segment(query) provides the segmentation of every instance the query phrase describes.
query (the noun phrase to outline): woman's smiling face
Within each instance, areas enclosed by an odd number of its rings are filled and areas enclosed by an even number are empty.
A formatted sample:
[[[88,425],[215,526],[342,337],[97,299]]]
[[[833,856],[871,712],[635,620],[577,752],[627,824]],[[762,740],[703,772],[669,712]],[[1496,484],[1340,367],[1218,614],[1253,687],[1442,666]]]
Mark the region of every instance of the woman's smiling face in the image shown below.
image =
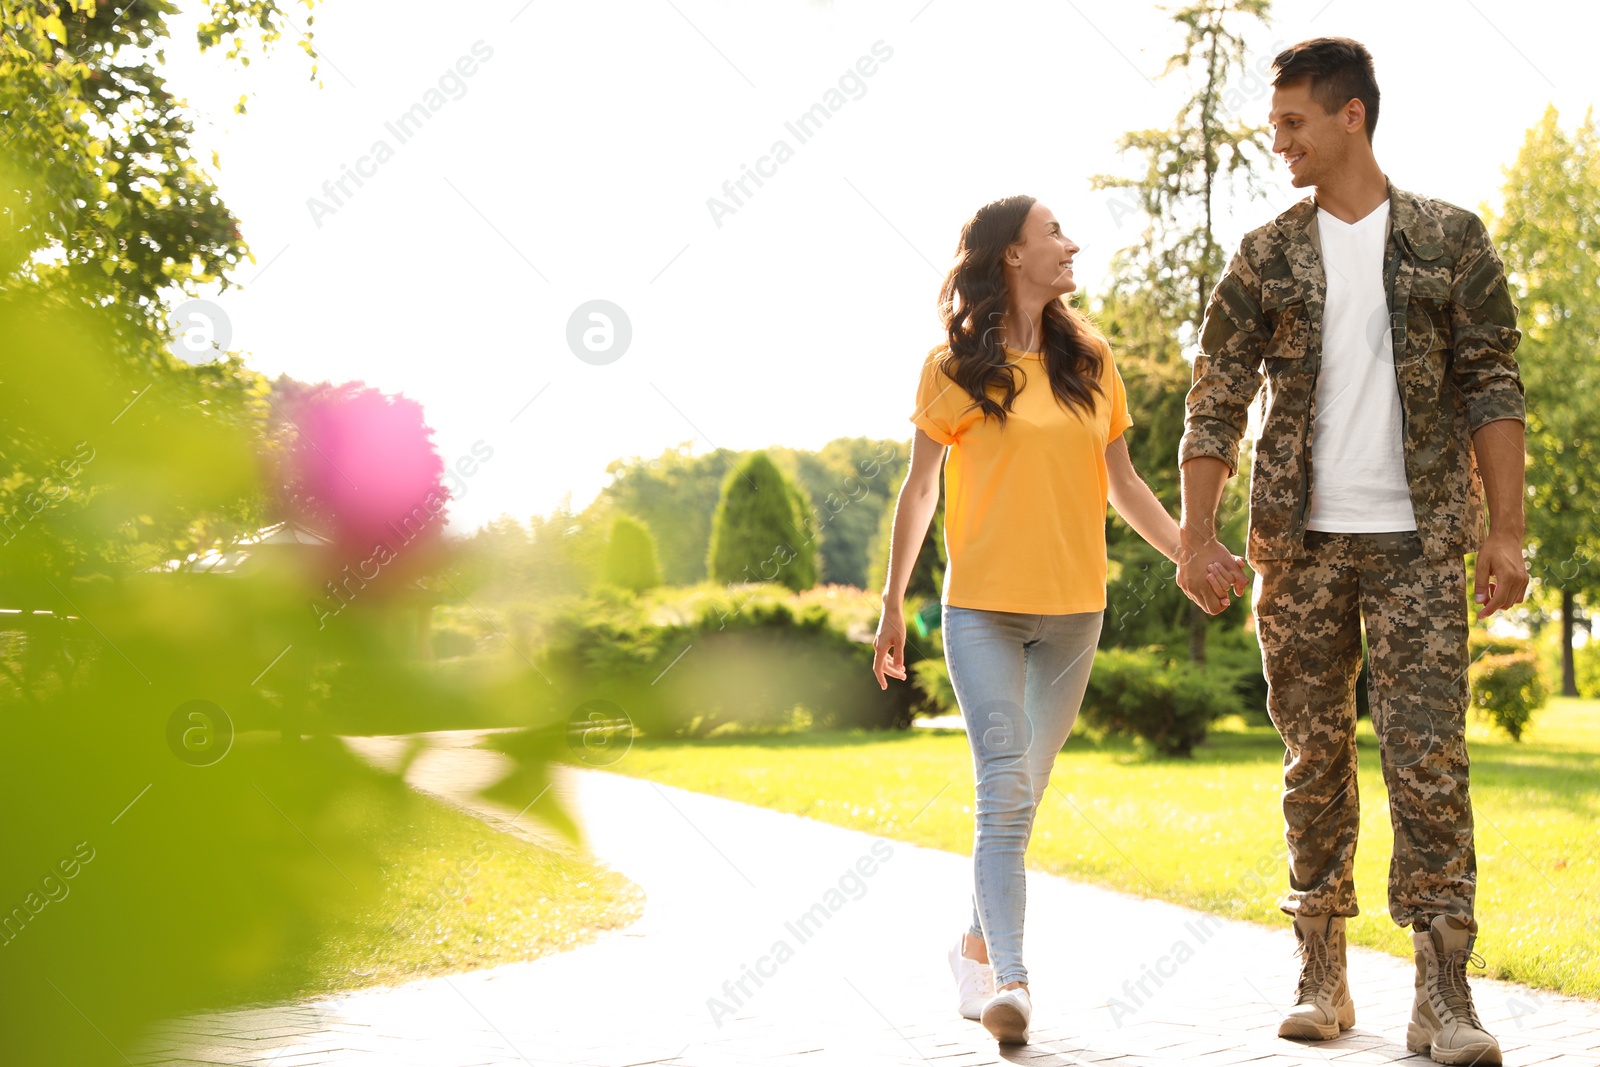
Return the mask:
[[[1025,220],[1020,239],[1007,248],[1007,267],[1015,268],[1016,273],[1013,277],[1025,285],[1060,295],[1077,289],[1071,262],[1080,247],[1063,234],[1059,223],[1051,211],[1042,203],[1034,202]]]

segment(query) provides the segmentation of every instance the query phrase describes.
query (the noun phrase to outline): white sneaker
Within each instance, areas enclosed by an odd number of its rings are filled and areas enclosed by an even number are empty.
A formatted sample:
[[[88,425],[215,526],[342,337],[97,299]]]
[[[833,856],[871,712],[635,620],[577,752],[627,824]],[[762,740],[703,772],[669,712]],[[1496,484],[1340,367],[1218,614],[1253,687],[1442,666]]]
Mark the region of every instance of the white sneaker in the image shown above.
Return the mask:
[[[985,1006],[981,1015],[981,1021],[985,1028],[1001,1043],[1028,1044],[1028,1027],[1031,1015],[1031,1001],[1026,988],[1019,986],[1000,991]]]
[[[994,974],[992,966],[965,956],[962,950],[965,936],[961,936],[951,950],[948,957],[950,966],[958,987],[959,1011],[963,1017],[976,1021],[980,1019],[984,1006],[994,994]]]

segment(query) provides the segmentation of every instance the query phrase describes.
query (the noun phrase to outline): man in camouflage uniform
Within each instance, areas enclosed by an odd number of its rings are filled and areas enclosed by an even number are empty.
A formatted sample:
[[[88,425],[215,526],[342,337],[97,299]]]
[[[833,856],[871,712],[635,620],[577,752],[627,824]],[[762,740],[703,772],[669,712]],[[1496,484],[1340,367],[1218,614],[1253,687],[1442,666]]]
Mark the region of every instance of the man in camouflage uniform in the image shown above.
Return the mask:
[[[1513,352],[1520,338],[1503,268],[1476,214],[1393,187],[1371,156],[1378,97],[1369,53],[1354,40],[1323,37],[1291,47],[1275,58],[1274,149],[1289,165],[1294,185],[1316,193],[1246,236],[1206,307],[1181,446],[1185,556],[1179,584],[1209,612],[1225,607],[1203,578],[1231,557],[1214,538],[1215,516],[1225,479],[1235,473],[1248,409],[1264,385],[1264,411],[1251,474],[1247,557],[1258,574],[1253,607],[1268,686],[1268,711],[1286,743],[1284,805],[1291,885],[1280,906],[1293,917],[1303,965],[1296,1004],[1280,1025],[1280,1036],[1315,1040],[1335,1037],[1355,1021],[1344,965],[1344,920],[1358,913],[1352,872],[1358,826],[1354,694],[1366,627],[1370,703],[1395,835],[1388,887],[1390,916],[1413,931],[1418,980],[1407,1046],[1442,1063],[1500,1063],[1500,1047],[1477,1018],[1464,973],[1478,929],[1473,912],[1476,871],[1464,723],[1468,701],[1466,552],[1478,552],[1475,585],[1480,618],[1521,600],[1527,581],[1522,558],[1523,393]]]

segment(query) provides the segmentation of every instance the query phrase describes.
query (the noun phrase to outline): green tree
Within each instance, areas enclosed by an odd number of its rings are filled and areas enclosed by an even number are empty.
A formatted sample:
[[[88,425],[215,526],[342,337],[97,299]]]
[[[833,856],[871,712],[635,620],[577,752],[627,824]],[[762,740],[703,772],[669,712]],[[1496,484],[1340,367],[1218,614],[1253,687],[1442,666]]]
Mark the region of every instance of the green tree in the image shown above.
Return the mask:
[[[892,483],[904,473],[907,448],[903,442],[858,437],[834,439],[815,451],[775,447],[768,450],[770,457],[811,497],[810,517],[821,533],[818,555],[819,581],[865,586],[872,561],[869,551],[884,503],[893,499]]]
[[[1175,515],[1180,503],[1179,471],[1176,461],[1184,421],[1185,399],[1191,378],[1191,367],[1181,358],[1177,336],[1163,310],[1160,297],[1133,289],[1112,290],[1097,300],[1094,317],[1111,342],[1135,424],[1125,433],[1132,461],[1166,508]],[[1101,632],[1100,646],[1137,648],[1191,641],[1194,605],[1175,583],[1175,566],[1121,520],[1107,523],[1108,581],[1106,623]],[[1238,477],[1228,482],[1217,520],[1225,544],[1242,545],[1246,512],[1247,458]],[[1241,624],[1247,607],[1238,600],[1217,618],[1222,626]],[[1204,624],[1212,619],[1200,613]]]
[[[1179,504],[1180,482],[1176,459],[1183,428],[1186,395],[1192,371],[1181,355],[1178,338],[1158,293],[1115,285],[1095,301],[1094,319],[1111,344],[1118,369],[1123,380],[1134,425],[1127,438],[1131,459],[1162,503],[1172,510]]]
[[[806,530],[806,503],[801,491],[788,480],[764,451],[758,451],[728,473],[722,484],[721,493],[713,519],[707,569],[712,580],[728,583],[776,581],[795,591],[808,589],[816,583],[815,542]]]
[[[535,516],[528,522],[530,551],[525,561],[525,575],[529,590],[534,596],[578,595],[591,591],[600,579],[610,526],[587,509],[582,513],[573,513],[569,496],[548,516]]]
[[[1600,218],[1600,145],[1592,109],[1572,134],[1564,133],[1553,105],[1527,134],[1515,162],[1506,169],[1503,211],[1490,215],[1491,231],[1507,265],[1524,337],[1517,352],[1527,395],[1528,494],[1526,504],[1531,576],[1560,600],[1563,696],[1577,696],[1571,632],[1582,600],[1595,588],[1600,541],[1595,515],[1600,502],[1600,451],[1592,431],[1600,414],[1596,398],[1600,382]]]
[[[464,539],[451,580],[461,593],[476,597],[480,590],[489,589],[499,598],[514,598],[531,592],[529,574],[533,540],[527,527],[509,515],[501,516],[479,527]]]
[[[646,525],[631,516],[617,515],[613,521],[603,567],[603,580],[636,593],[660,585],[661,577],[654,538]]]
[[[691,584],[705,579],[712,516],[716,508],[723,479],[739,460],[740,454],[721,448],[699,456],[690,455],[691,442],[685,442],[649,460],[641,457],[613,461],[607,468],[613,480],[584,514],[588,518],[611,509],[635,516],[648,525],[656,539],[663,580],[672,585]]]
[[[249,493],[213,492],[194,481],[143,479],[144,496],[123,513],[134,517],[108,534],[101,521],[113,498],[84,480],[63,496],[60,465],[81,440],[95,455],[93,473],[131,486],[107,460],[132,467],[141,459],[115,435],[138,435],[144,426],[164,426],[199,478],[221,465],[215,442],[257,432],[267,413],[267,384],[232,353],[194,366],[171,353],[169,315],[180,300],[213,285],[227,288],[228,274],[251,256],[211,174],[193,150],[188,112],[157,71],[176,5],[168,0],[123,5],[9,0],[0,4],[0,110],[6,134],[0,174],[0,288],[28,322],[58,324],[35,334],[21,325],[6,335],[5,384],[0,410],[0,515],[22,515],[33,500],[52,500],[48,521],[35,522],[18,552],[58,573],[88,569],[118,575],[206,547],[261,522],[262,502]],[[244,63],[254,47],[268,48],[283,35],[288,17],[273,0],[212,0],[196,36],[201,51],[221,45]],[[57,358],[51,332],[69,320],[95,334],[94,348],[64,346]],[[80,386],[76,394],[52,388],[51,376]],[[94,440],[73,425],[107,427]],[[296,33],[302,48],[315,59],[308,33]]]
[[[5,188],[17,194],[0,251],[0,274],[14,284],[37,284],[57,293],[66,292],[165,334],[164,315],[173,292],[212,282],[228,286],[227,274],[250,256],[235,219],[190,143],[193,132],[184,103],[169,91],[157,67],[170,33],[165,19],[178,10],[173,0],[144,0],[134,5],[75,0],[67,2],[4,2],[5,33],[0,33],[0,114],[6,115],[7,155],[17,167],[4,175]],[[228,57],[247,63],[252,42],[267,49],[282,36],[289,18],[274,0],[211,0],[209,14],[196,31],[201,52],[225,44]],[[296,32],[301,48],[315,59],[310,34]]]
[[[775,447],[768,449],[769,458],[810,497],[804,511],[818,535],[817,561],[819,580],[862,585],[869,567],[868,550],[883,502],[891,498],[889,487],[905,468],[907,448],[903,443],[863,438],[837,438],[816,451]],[[687,585],[705,579],[712,518],[726,473],[749,455],[720,449],[700,456],[691,455],[689,441],[648,460],[638,457],[615,461],[607,468],[614,478],[585,513],[585,517],[606,517],[613,509],[637,517],[649,526],[657,540],[664,582]]]
[[[1145,171],[1136,177],[1101,175],[1092,180],[1095,188],[1126,190],[1147,222],[1140,241],[1122,250],[1113,258],[1109,290],[1102,302],[1120,322],[1124,336],[1143,352],[1129,361],[1129,368],[1154,406],[1146,426],[1153,462],[1143,468],[1169,500],[1176,475],[1177,435],[1181,435],[1181,393],[1176,389],[1178,348],[1158,338],[1166,334],[1185,346],[1197,338],[1202,312],[1224,265],[1222,249],[1215,237],[1215,210],[1218,197],[1241,188],[1248,194],[1257,191],[1256,171],[1271,153],[1264,129],[1246,124],[1229,114],[1229,80],[1246,72],[1246,43],[1238,26],[1248,19],[1268,21],[1271,0],[1197,0],[1174,11],[1172,17],[1185,31],[1180,49],[1169,58],[1162,76],[1184,71],[1192,86],[1170,127],[1127,132],[1118,142],[1119,149],[1142,159]],[[1208,617],[1197,605],[1188,606],[1191,659],[1203,664]],[[1179,399],[1176,421],[1171,413],[1175,396]],[[1228,512],[1237,512],[1237,505],[1224,501]]]

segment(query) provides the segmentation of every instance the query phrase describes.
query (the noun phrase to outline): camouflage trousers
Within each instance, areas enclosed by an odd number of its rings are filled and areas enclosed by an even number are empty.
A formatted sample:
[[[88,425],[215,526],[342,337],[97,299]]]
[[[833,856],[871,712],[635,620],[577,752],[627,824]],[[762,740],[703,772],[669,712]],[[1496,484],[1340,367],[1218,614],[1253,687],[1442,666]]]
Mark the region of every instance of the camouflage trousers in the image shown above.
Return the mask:
[[[1416,533],[1338,534],[1312,531],[1305,535],[1306,558],[1254,563],[1257,575],[1253,606],[1268,688],[1268,712],[1286,744],[1284,804],[1291,887],[1279,906],[1290,914],[1355,916],[1358,912],[1353,870],[1359,824],[1354,689],[1362,659],[1361,626],[1365,625],[1369,677],[1368,696],[1389,803],[1394,842],[1387,886],[1390,916],[1400,926],[1419,926],[1440,914],[1456,915],[1477,930],[1473,915],[1476,867],[1464,722],[1468,705],[1466,580],[1462,558],[1428,559]]]

